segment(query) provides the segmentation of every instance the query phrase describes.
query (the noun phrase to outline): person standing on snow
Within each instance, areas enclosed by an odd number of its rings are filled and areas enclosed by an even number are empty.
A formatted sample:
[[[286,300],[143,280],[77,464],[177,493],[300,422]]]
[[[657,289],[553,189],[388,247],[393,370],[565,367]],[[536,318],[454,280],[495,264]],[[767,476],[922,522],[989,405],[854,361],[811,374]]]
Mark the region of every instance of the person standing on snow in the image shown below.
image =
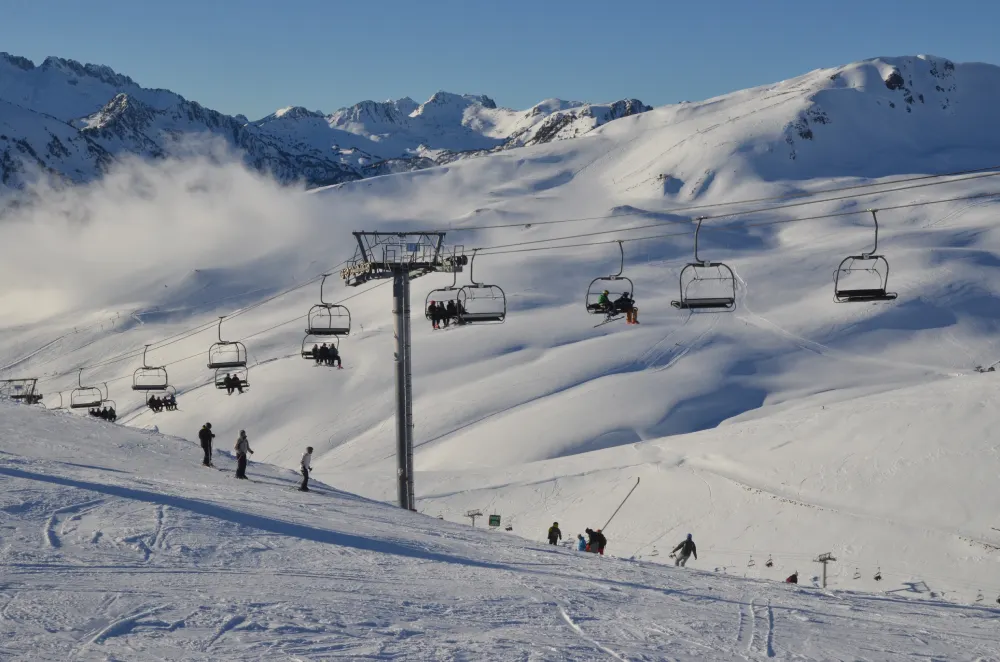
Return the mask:
[[[211,432],[211,422],[206,422],[199,431],[198,436],[204,453],[203,466],[212,466],[212,440],[215,436],[215,434]]]
[[[688,558],[693,555],[696,561],[698,559],[697,555],[696,546],[692,538],[692,534],[689,533],[684,541],[676,546],[671,553],[674,554],[680,550],[680,554],[676,556],[675,566],[685,567]]]
[[[311,460],[313,449],[310,445],[306,450],[301,459],[301,472],[303,476],[303,479],[299,489],[301,491],[309,491],[308,484],[309,476],[311,469]]]
[[[557,545],[559,540],[561,540],[562,536],[561,531],[558,526],[558,522],[554,522],[552,526],[548,531],[548,541],[550,545]]]
[[[248,439],[245,430],[241,430],[238,440],[236,443],[235,448],[237,459],[237,465],[236,478],[241,479],[247,479],[246,470],[248,459],[247,454],[253,454],[254,452],[249,446]]]
[[[577,551],[585,551],[587,546],[586,540],[582,534],[578,534],[577,545]]]
[[[601,555],[603,555],[604,550],[607,543],[607,540],[600,528],[594,532],[594,536],[592,544],[596,544],[596,549],[592,546],[592,551],[595,551]]]

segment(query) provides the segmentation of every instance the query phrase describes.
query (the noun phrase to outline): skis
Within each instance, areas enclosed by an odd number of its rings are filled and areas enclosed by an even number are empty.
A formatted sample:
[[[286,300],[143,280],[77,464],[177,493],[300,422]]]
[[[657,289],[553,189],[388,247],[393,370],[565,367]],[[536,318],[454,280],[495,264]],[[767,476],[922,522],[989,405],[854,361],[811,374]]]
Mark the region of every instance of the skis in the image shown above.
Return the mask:
[[[617,321],[623,318],[623,316],[619,315],[618,316],[608,317],[602,322],[594,326],[593,328],[598,328],[602,326],[611,322]]]

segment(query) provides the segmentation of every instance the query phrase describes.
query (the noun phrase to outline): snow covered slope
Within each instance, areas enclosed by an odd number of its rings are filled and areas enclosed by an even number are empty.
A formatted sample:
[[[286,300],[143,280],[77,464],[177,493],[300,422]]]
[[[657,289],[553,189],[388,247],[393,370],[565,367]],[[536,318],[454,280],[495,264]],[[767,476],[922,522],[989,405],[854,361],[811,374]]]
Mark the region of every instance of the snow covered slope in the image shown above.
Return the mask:
[[[0,655],[8,661],[89,660],[304,660],[363,659],[589,660],[902,659],[920,656],[941,659],[995,659],[1000,653],[994,630],[998,609],[989,604],[959,607],[940,601],[915,602],[898,593],[873,594],[826,591],[585,554],[402,511],[318,484],[310,495],[296,491],[294,473],[252,461],[249,482],[234,481],[227,439],[236,429],[221,428],[214,459],[219,471],[198,466],[201,451],[190,441],[0,402],[0,615]]]
[[[269,173],[282,182],[304,182],[311,187],[332,184],[393,170],[413,170],[489,150],[574,137],[612,120],[650,109],[637,100],[623,100],[605,107],[550,99],[524,112],[499,108],[487,96],[459,95],[440,92],[420,106],[408,98],[381,103],[366,101],[327,116],[298,107],[285,108],[252,124],[243,116],[232,117],[207,108],[167,90],[144,88],[107,67],[51,57],[38,66],[25,58],[0,52],[0,121],[4,126],[4,140],[15,144],[0,146],[0,182],[7,188],[22,188],[41,172],[78,182],[91,180],[103,174],[110,155],[158,158],[191,150],[191,138],[214,137],[220,144],[240,154],[248,166]],[[72,145],[64,149],[54,141],[53,129],[62,134],[61,141],[79,143],[90,154],[83,164]]]
[[[996,165],[1000,134],[994,122],[1000,68],[923,57],[871,60],[701,102],[661,108],[606,124],[581,139],[529,146],[426,170],[347,183],[306,195],[288,190],[242,167],[195,159],[117,169],[97,184],[50,196],[0,228],[2,376],[39,376],[49,407],[66,400],[84,366],[83,383],[107,383],[124,423],[191,438],[204,421],[249,430],[261,459],[293,469],[305,442],[317,447],[317,475],[370,498],[390,499],[395,469],[391,304],[387,286],[349,292],[328,281],[328,299],[349,298],[355,328],[342,344],[343,372],[315,367],[298,357],[305,312],[320,296],[315,278],[353,255],[352,229],[448,229],[448,243],[486,249],[475,262],[476,280],[501,284],[508,294],[509,319],[500,326],[435,331],[415,312],[414,350],[418,501],[428,514],[457,519],[469,508],[494,509],[515,521],[515,532],[536,538],[556,518],[572,533],[603,522],[637,476],[643,483],[610,528],[615,553],[650,558],[691,529],[705,550],[703,567],[741,567],[774,556],[773,578],[793,565],[804,573],[814,555],[831,550],[842,563],[832,569],[839,586],[869,590],[880,565],[889,591],[923,580],[922,595],[963,602],[1000,589],[994,492],[993,375],[972,370],[1000,359],[997,267],[996,175],[899,182],[913,176]],[[701,213],[735,215],[707,221],[701,236],[702,257],[725,260],[737,273],[737,310],[725,316],[674,311],[679,270],[692,256],[692,217]],[[831,276],[843,257],[871,249],[874,231],[866,207],[881,208],[879,247],[891,263],[889,286],[899,300],[878,304],[835,304]],[[597,324],[582,306],[588,282],[619,269],[617,239],[625,240],[626,274],[634,281],[641,325]],[[229,397],[213,388],[204,359],[216,333],[213,318],[243,308],[223,325],[223,337],[245,339],[252,362],[249,393]],[[152,365],[167,363],[182,411],[152,415],[128,386],[147,342]],[[417,307],[431,289],[451,283],[444,275],[413,281]],[[732,201],[795,196],[739,205]]]

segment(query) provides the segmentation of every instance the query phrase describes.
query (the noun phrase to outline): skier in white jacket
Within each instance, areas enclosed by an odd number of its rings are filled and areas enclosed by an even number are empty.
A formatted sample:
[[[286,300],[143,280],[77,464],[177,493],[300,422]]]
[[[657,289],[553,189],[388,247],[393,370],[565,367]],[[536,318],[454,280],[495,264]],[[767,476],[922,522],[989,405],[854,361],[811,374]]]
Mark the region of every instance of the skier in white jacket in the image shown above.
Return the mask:
[[[301,471],[303,478],[300,488],[300,491],[310,491],[308,487],[309,474],[311,470],[311,460],[313,449],[310,445],[306,450],[301,459]]]
[[[247,461],[248,459],[247,454],[253,454],[254,452],[250,447],[245,430],[241,430],[234,449],[236,451],[237,463],[237,467],[236,478],[241,479],[247,479],[246,473]]]

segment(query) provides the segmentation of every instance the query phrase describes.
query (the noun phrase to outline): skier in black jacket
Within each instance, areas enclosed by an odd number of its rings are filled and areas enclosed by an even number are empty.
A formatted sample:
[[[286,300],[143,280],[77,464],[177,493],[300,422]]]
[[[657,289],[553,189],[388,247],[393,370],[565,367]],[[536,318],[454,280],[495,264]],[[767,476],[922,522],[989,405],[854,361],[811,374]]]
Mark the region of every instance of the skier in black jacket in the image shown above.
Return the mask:
[[[212,452],[212,440],[215,436],[215,434],[211,432],[211,423],[207,422],[200,430],[198,434],[204,454],[203,465],[206,466],[213,466],[211,462]]]
[[[562,538],[561,530],[559,529],[558,522],[554,522],[552,526],[548,529],[548,541],[550,545],[557,545],[559,540]]]
[[[696,546],[692,539],[692,535],[689,533],[684,541],[683,541],[672,550],[672,555],[677,553],[679,549],[681,553],[676,556],[675,564],[676,566],[685,567],[687,560],[693,555],[696,561],[698,559],[697,555]]]

